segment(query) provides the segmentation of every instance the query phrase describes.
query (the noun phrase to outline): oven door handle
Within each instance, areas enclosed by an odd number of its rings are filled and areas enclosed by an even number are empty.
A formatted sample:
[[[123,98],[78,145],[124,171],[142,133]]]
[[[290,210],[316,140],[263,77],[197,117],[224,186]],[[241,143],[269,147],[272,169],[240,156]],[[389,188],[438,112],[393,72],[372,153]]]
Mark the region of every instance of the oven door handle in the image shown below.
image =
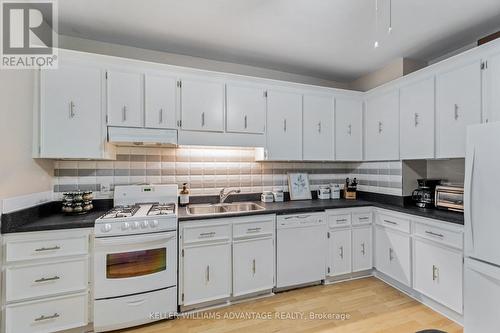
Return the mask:
[[[96,245],[115,245],[138,244],[145,244],[153,242],[161,242],[159,241],[165,242],[171,239],[176,238],[176,232],[171,232],[169,233],[147,234],[142,234],[131,236],[110,237],[106,238],[96,238],[95,241]]]

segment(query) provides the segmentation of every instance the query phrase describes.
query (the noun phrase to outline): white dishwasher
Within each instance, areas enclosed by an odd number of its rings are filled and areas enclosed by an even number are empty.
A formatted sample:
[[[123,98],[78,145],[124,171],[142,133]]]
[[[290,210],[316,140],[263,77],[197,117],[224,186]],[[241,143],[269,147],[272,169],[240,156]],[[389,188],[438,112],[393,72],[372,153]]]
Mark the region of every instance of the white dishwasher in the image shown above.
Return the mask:
[[[277,288],[282,288],[317,282],[325,279],[326,271],[327,235],[326,215],[323,213],[315,213],[277,216]]]

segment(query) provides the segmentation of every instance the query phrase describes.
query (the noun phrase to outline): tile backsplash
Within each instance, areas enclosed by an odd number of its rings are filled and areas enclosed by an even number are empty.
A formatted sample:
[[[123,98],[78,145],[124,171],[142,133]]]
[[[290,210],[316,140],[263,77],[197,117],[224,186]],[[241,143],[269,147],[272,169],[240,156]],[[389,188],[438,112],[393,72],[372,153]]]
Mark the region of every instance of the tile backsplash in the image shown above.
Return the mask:
[[[308,172],[312,190],[317,189],[320,184],[336,183],[343,184],[346,177],[359,179],[359,190],[364,191],[396,195],[402,195],[402,165],[400,161],[351,163],[339,162],[256,162],[254,148],[207,148],[203,147],[151,148],[119,147],[116,161],[73,161],[65,160],[55,161],[54,170],[54,193],[79,190],[93,190],[97,197],[111,197],[115,185],[150,183],[179,184],[188,183],[191,189],[192,195],[208,195],[217,194],[222,187],[240,188],[244,193],[257,193],[279,187],[287,191],[287,172]]]

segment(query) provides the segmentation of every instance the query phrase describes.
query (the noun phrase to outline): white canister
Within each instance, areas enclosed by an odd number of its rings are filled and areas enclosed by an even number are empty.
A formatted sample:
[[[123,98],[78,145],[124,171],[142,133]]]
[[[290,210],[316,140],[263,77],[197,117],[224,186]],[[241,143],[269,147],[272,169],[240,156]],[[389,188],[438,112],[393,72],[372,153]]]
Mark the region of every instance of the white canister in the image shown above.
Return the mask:
[[[320,185],[318,192],[318,199],[330,199],[330,190],[329,186],[325,185]]]
[[[273,192],[269,191],[266,191],[261,194],[261,202],[268,203],[272,203],[274,200]]]
[[[284,193],[282,189],[275,189],[273,192],[274,201],[277,202],[283,202],[284,200]]]
[[[330,184],[331,198],[332,199],[340,199],[340,191],[341,193],[340,185],[338,184]]]

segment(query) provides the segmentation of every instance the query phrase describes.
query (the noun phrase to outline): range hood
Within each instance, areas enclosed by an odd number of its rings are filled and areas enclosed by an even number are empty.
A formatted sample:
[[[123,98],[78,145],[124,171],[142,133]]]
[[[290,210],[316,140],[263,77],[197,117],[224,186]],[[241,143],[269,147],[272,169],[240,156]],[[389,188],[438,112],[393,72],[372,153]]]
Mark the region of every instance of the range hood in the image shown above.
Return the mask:
[[[178,139],[177,130],[167,129],[155,129],[139,128],[117,127],[108,127],[108,139],[109,143],[119,146],[156,146],[173,147],[178,145]]]

